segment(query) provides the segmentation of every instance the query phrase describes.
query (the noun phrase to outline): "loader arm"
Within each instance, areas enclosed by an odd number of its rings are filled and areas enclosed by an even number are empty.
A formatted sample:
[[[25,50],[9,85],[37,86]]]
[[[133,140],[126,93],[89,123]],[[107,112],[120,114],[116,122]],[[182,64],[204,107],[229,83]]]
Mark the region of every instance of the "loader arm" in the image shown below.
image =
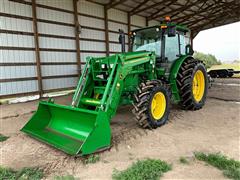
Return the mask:
[[[148,52],[132,52],[134,53],[117,54],[109,57],[97,58],[89,57],[79,81],[70,107],[56,104],[52,102],[40,102],[37,111],[26,125],[22,129],[22,131],[37,139],[55,147],[71,155],[84,155],[105,149],[110,147],[111,137],[110,120],[115,115],[121,99],[125,99],[129,102],[130,97],[136,90],[137,85],[141,83],[143,75],[148,79],[155,79],[155,57],[154,53]],[[131,84],[128,83],[131,78]]]

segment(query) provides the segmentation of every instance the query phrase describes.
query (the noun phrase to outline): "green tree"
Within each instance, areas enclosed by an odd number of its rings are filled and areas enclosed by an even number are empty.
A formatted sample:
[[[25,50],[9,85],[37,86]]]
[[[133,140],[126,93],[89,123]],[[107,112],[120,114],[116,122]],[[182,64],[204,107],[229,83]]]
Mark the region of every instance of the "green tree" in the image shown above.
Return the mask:
[[[204,62],[207,68],[209,68],[214,65],[218,65],[222,63],[221,62],[217,60],[217,59],[214,55],[210,54],[206,54],[199,52],[195,52],[193,56],[194,56],[195,59],[198,59]]]

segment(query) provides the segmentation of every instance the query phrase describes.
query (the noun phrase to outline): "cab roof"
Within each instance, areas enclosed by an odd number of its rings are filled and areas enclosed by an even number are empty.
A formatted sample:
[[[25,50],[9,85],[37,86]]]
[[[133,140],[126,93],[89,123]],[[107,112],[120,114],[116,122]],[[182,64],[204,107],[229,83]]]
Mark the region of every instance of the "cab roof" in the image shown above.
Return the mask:
[[[158,28],[162,29],[163,27],[165,28],[167,27],[165,26],[170,27],[176,26],[176,28],[178,31],[185,32],[190,32],[190,29],[183,25],[178,24],[171,22],[167,23],[160,23],[159,25],[151,26],[143,28],[135,29],[130,32],[135,32],[146,29],[154,28]]]

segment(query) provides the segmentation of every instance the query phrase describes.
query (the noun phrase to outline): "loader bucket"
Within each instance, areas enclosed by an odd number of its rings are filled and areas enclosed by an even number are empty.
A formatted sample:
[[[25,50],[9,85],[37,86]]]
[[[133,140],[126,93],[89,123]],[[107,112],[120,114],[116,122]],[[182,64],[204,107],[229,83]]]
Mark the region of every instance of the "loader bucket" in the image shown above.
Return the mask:
[[[21,130],[22,131],[35,138],[46,143],[55,147],[71,155],[84,155],[89,154],[102,149],[106,148],[110,146],[111,135],[109,121],[106,121],[106,115],[100,111],[94,111],[85,109],[77,108],[50,103],[41,101],[37,110],[30,120]]]

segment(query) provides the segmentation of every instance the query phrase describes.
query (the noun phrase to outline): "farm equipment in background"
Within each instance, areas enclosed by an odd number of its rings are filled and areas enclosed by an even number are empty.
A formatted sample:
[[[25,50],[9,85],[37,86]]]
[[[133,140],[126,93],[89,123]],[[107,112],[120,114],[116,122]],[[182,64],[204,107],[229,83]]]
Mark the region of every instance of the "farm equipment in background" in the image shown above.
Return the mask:
[[[234,74],[239,74],[240,72],[240,71],[234,71],[234,69],[213,69],[215,70],[211,70],[207,73],[213,78],[224,78],[233,77]]]
[[[208,86],[208,79],[206,70],[202,62],[192,57],[193,51],[190,44],[190,30],[183,26],[178,25],[169,21],[165,21],[158,26],[144,28],[130,32],[130,52],[118,54],[107,57],[88,57],[70,106],[59,105],[50,100],[47,102],[41,101],[37,110],[30,120],[22,129],[22,131],[37,139],[55,147],[71,155],[87,155],[110,147],[111,139],[111,133],[110,122],[112,118],[116,113],[118,106],[122,105],[133,104],[133,113],[138,124],[144,128],[154,129],[166,123],[168,119],[170,108],[170,101],[179,105],[183,108],[189,110],[197,110],[203,107],[206,97]],[[125,48],[124,35],[120,30],[120,42]]]

